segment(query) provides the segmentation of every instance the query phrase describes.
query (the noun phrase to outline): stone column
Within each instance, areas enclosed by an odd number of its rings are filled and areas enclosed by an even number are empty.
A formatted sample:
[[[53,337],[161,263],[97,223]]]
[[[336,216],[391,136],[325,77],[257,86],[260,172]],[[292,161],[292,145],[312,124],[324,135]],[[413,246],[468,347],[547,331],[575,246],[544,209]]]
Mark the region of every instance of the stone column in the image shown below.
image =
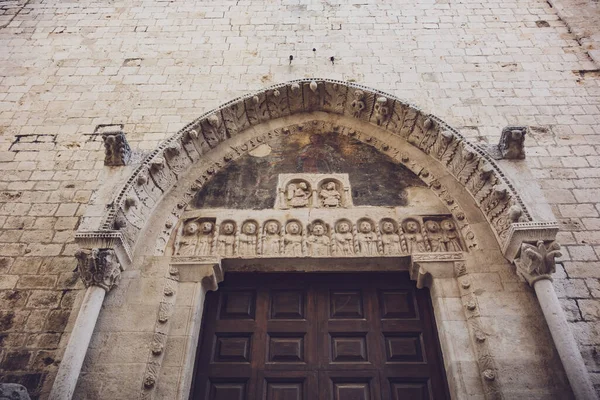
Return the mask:
[[[77,269],[87,289],[73,329],[71,334],[48,400],[68,400],[72,398],[94,329],[106,294],[116,283],[120,277],[121,267],[113,249],[83,249],[76,252],[78,263]]]
[[[547,245],[541,239],[536,246],[524,243],[521,246],[520,258],[514,260],[518,274],[524,277],[534,289],[555,345],[571,386],[573,392],[577,400],[596,400],[597,398],[593,385],[577,344],[564,314],[563,310],[554,290],[551,274],[555,272],[555,258],[561,256],[559,243],[553,242]]]

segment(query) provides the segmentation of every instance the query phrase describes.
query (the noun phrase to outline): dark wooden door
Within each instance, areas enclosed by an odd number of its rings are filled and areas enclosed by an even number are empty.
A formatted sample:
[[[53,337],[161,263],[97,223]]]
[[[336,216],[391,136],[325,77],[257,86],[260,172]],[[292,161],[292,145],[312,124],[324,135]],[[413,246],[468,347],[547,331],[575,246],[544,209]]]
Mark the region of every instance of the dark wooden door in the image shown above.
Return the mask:
[[[208,293],[206,300],[192,398],[199,400],[399,400],[444,399],[449,398],[428,290],[416,289],[405,273],[328,274],[236,274],[228,275],[218,291]]]

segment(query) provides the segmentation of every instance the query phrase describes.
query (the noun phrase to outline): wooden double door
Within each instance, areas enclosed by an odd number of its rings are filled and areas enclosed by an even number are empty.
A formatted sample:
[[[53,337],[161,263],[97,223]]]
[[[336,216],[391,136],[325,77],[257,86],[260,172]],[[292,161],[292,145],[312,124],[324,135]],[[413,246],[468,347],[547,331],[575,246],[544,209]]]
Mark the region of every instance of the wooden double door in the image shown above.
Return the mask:
[[[406,274],[396,273],[314,274],[228,274],[218,291],[207,293],[192,398],[199,400],[357,400],[448,399],[446,380],[428,290],[417,290]]]

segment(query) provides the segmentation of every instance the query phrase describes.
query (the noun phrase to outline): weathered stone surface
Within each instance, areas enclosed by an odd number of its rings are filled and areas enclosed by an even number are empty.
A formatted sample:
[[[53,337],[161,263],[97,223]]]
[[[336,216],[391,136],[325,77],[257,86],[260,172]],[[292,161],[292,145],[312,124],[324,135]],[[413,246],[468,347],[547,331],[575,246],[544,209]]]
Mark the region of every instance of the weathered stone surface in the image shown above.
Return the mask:
[[[0,400],[30,400],[30,397],[26,388],[20,384],[8,383],[0,383]]]

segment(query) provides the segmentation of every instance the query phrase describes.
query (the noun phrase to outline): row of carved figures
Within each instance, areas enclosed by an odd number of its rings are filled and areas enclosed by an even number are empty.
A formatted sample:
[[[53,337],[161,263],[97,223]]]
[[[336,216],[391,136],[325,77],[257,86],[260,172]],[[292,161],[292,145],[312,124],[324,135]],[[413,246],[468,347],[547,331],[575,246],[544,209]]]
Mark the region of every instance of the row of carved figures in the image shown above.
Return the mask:
[[[300,221],[293,219],[283,223],[273,219],[265,221],[261,226],[256,220],[247,220],[240,224],[232,220],[225,220],[217,226],[214,219],[198,218],[186,221],[176,243],[175,254],[183,256],[205,256],[217,254],[224,257],[239,256],[352,256],[357,255],[370,256],[404,254],[430,252],[454,252],[463,250],[463,246],[454,222],[451,218],[411,218],[404,219],[401,223],[385,217],[379,223],[367,218],[360,219],[354,223],[347,219],[339,220],[332,226],[320,220],[316,220],[304,227]]]

